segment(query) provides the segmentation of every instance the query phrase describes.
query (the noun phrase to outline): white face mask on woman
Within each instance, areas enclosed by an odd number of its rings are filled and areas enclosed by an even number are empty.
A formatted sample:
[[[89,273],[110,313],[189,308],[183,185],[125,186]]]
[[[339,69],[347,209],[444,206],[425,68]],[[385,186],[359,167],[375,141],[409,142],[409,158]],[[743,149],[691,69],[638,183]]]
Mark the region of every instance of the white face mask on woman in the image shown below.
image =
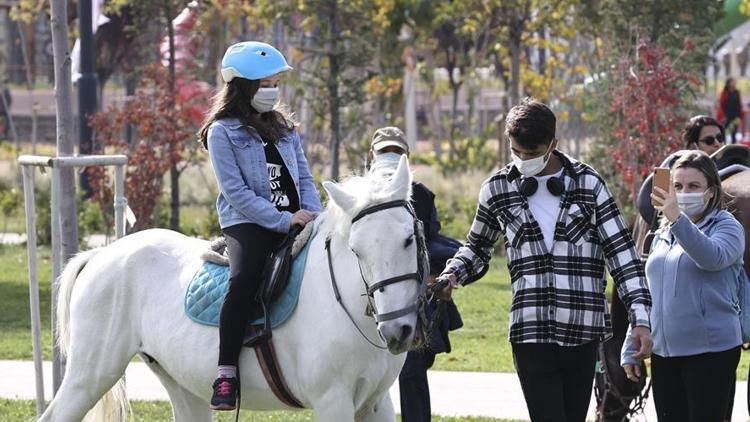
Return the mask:
[[[707,205],[705,197],[706,191],[702,192],[686,193],[676,193],[677,202],[680,210],[689,217],[692,218],[699,216],[703,213]]]
[[[251,101],[253,108],[260,113],[264,113],[272,110],[278,101],[279,95],[279,87],[273,87],[271,88],[259,88],[255,95]]]

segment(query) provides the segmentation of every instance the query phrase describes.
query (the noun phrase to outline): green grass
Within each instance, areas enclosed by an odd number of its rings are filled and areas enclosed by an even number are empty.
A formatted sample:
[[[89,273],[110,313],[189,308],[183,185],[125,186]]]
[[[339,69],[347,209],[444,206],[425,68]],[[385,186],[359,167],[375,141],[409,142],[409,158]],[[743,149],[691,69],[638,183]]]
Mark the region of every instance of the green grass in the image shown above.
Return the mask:
[[[32,347],[31,342],[27,256],[25,245],[4,246],[0,244],[0,359],[32,359]],[[37,252],[39,262],[38,269],[38,275],[40,287],[40,305],[43,336],[44,359],[51,359],[50,300],[51,268],[49,247],[40,247]]]
[[[434,366],[435,370],[499,372],[514,372],[510,345],[507,339],[508,319],[511,297],[509,277],[504,258],[496,257],[492,262],[490,271],[481,281],[461,288],[455,292],[454,296],[462,315],[465,327],[451,333],[452,353],[438,355]],[[32,356],[27,266],[25,246],[0,246],[0,359],[31,360]],[[38,250],[41,310],[42,314],[44,357],[50,359],[51,342],[49,325],[50,293],[50,248],[43,247]],[[750,362],[750,353],[744,352],[737,370],[738,379],[746,379]]]
[[[451,333],[452,352],[448,354],[438,354],[434,369],[443,370],[501,372],[514,372],[510,344],[507,339],[508,329],[508,321],[511,298],[510,281],[504,258],[496,257],[491,262],[492,268],[482,280],[459,289],[453,295],[460,312],[464,323],[464,327]]]
[[[168,402],[131,401],[133,413],[132,422],[159,422],[172,420],[171,408]],[[309,411],[291,412],[262,412],[242,411],[239,420],[243,422],[291,422],[314,421],[313,413]],[[33,401],[0,399],[0,414],[3,422],[26,422],[35,416],[35,405]],[[443,417],[433,416],[432,420],[438,422],[457,422],[461,421],[480,422],[522,422],[517,420],[473,417]],[[234,412],[216,413],[215,421],[227,422],[234,421],[235,416]]]

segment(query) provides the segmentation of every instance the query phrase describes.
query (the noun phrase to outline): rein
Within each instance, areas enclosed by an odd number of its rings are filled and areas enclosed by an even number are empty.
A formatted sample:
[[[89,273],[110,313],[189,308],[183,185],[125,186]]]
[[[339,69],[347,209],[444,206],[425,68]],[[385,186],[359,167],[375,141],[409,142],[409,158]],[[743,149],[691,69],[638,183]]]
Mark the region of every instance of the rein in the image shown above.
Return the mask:
[[[598,353],[600,363],[596,371],[602,375],[604,386],[603,390],[595,383],[595,392],[597,396],[601,398],[601,402],[597,404],[597,421],[606,421],[623,411],[627,412],[624,420],[644,411],[651,387],[651,379],[649,378],[648,382],[644,388],[639,390],[636,396],[630,396],[624,395],[612,380],[609,373],[610,369],[606,358],[606,354],[603,343],[600,343]],[[615,399],[620,406],[614,409],[605,410],[610,397]]]
[[[405,281],[414,280],[422,286],[425,279],[426,248],[422,224],[417,218],[415,213],[408,201],[404,200],[395,200],[367,207],[358,213],[352,220],[352,225],[367,215],[390,209],[404,207],[412,216],[414,220],[414,232],[417,239],[417,271],[392,277],[369,284],[365,278],[358,256],[357,261],[368,301],[367,314],[375,319],[376,323],[392,320],[409,314],[417,311],[419,323],[425,319],[424,312],[425,295],[423,289],[414,304],[395,311],[384,313],[378,313],[374,301],[374,293],[378,290],[382,291],[386,286]],[[388,348],[377,344],[368,338],[356,322],[351,313],[342,301],[335,275],[331,253],[331,238],[330,233],[325,242],[329,271],[335,298],[357,330],[368,343],[381,350],[385,350]]]

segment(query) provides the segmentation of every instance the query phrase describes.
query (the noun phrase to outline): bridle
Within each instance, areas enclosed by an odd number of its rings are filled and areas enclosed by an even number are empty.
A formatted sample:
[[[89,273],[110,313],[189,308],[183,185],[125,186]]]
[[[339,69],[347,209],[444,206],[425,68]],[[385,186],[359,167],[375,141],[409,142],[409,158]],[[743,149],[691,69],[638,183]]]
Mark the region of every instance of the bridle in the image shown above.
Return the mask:
[[[352,225],[363,218],[371,214],[390,209],[404,207],[414,219],[414,232],[417,249],[417,271],[388,278],[377,282],[369,283],[363,273],[359,256],[355,253],[360,271],[361,278],[364,284],[368,303],[367,314],[375,319],[376,323],[392,320],[420,310],[418,305],[424,294],[423,290],[426,272],[426,245],[421,221],[417,217],[410,203],[405,200],[396,200],[370,206],[363,209],[352,219]],[[386,286],[409,280],[417,282],[420,287],[420,296],[413,304],[398,310],[385,313],[378,313],[374,300],[374,293],[378,290],[382,291]],[[325,241],[330,275],[335,297],[358,331],[371,345],[384,350],[388,348],[374,343],[362,331],[341,299],[334,272],[331,254],[331,238],[330,233]]]

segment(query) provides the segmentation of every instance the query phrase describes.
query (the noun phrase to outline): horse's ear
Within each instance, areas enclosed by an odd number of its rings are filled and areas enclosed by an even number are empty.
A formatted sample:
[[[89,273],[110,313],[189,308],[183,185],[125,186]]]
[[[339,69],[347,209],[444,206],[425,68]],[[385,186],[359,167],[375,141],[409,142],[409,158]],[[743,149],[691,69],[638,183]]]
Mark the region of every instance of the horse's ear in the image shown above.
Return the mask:
[[[406,155],[402,155],[397,168],[392,177],[391,188],[392,189],[394,198],[401,199],[408,199],[412,181],[412,176]]]
[[[330,181],[325,181],[321,184],[326,191],[331,201],[332,201],[346,212],[352,209],[356,204],[356,197],[346,192],[335,183]]]

